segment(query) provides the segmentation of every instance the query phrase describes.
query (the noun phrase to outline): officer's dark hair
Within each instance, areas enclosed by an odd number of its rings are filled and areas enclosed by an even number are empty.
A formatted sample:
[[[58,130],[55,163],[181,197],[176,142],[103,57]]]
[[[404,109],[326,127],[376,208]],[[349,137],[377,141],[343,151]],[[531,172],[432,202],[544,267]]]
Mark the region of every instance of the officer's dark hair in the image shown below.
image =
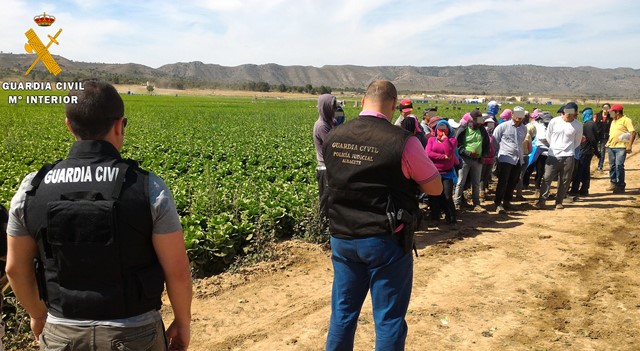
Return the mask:
[[[389,102],[397,99],[397,91],[395,86],[391,82],[384,80],[376,80],[370,83],[364,96],[375,101],[385,102]]]
[[[116,121],[124,116],[124,104],[116,89],[110,83],[94,79],[83,81],[83,90],[71,90],[68,95],[77,97],[77,103],[68,103],[65,105],[66,115],[70,123],[71,128],[74,134],[81,140],[99,140],[104,138]]]

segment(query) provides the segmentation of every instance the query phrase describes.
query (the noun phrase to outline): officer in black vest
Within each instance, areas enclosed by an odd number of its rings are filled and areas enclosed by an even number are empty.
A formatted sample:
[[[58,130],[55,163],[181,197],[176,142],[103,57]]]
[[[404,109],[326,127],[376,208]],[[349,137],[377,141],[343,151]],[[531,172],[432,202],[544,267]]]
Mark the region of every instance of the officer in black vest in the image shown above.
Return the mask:
[[[71,91],[69,96],[77,96],[77,104],[66,104],[66,125],[76,139],[66,159],[45,166],[26,177],[12,201],[8,229],[8,251],[7,272],[13,291],[31,318],[31,327],[43,350],[63,349],[84,350],[104,349],[151,350],[187,350],[190,338],[191,277],[180,223],[170,191],[159,177],[138,167],[137,162],[120,158],[127,119],[124,115],[124,103],[114,87],[104,82],[92,80],[84,82],[82,89]],[[175,319],[165,332],[159,311],[165,282]]]
[[[407,333],[407,326],[404,319],[408,306],[412,284],[412,261],[413,233],[418,207],[417,197],[419,190],[430,195],[438,195],[443,191],[439,172],[428,158],[418,139],[405,130],[394,126],[390,123],[397,100],[397,90],[389,81],[375,81],[370,84],[362,101],[363,110],[359,117],[335,128],[330,132],[324,145],[324,157],[327,171],[329,199],[329,218],[334,276],[332,292],[332,310],[326,350],[353,350],[354,336],[361,307],[370,287],[376,331],[376,350],[403,350]]]

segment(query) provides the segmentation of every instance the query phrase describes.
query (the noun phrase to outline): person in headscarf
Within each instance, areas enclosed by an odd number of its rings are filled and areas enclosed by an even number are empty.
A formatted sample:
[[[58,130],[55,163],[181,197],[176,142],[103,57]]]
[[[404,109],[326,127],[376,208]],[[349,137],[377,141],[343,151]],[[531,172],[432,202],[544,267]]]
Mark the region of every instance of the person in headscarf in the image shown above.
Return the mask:
[[[493,135],[492,134],[496,124],[494,119],[488,114],[482,114],[485,118],[484,123],[485,129],[489,137],[489,152],[486,156],[482,157],[482,170],[480,192],[480,196],[481,200],[486,200],[486,195],[489,190],[489,184],[492,179],[492,172],[495,161],[496,149],[494,143]]]
[[[335,122],[335,126],[337,126],[344,123],[345,119],[345,116],[344,111],[342,107],[338,105],[336,109],[335,114],[334,120]]]
[[[534,117],[534,121],[533,123],[536,130],[536,134],[533,141],[533,145],[528,164],[530,175],[535,169],[536,175],[534,181],[534,186],[536,190],[534,198],[538,198],[546,161],[548,154],[548,143],[546,137],[546,130],[548,125],[553,117],[549,111],[544,111]]]
[[[415,115],[411,114],[405,117],[402,121],[400,126],[404,129],[410,132],[418,138],[422,145],[424,149],[427,144],[427,140],[423,131]]]
[[[506,121],[510,121],[512,118],[513,111],[510,109],[505,109],[500,115],[500,119],[498,122],[498,124],[500,124]]]
[[[321,230],[323,234],[328,227],[328,202],[326,188],[327,186],[326,171],[323,154],[323,145],[328,133],[335,125],[335,112],[337,108],[337,101],[336,97],[330,94],[321,94],[318,99],[318,103],[317,107],[319,114],[318,118],[314,125],[313,134],[314,145],[316,150],[316,156],[317,162],[316,175],[318,183],[321,223]]]
[[[456,209],[460,209],[463,204],[462,197],[465,183],[468,176],[471,182],[473,207],[474,205],[474,211],[480,212],[484,210],[480,207],[480,185],[482,170],[482,166],[481,159],[489,153],[490,141],[488,134],[483,125],[484,119],[481,112],[478,109],[470,112],[468,122],[460,125],[456,132],[456,138],[458,142],[458,152],[463,162],[462,167],[459,172],[459,178],[455,190],[454,201]]]
[[[579,147],[579,157],[576,171],[574,175],[569,193],[570,196],[588,196],[590,184],[590,164],[594,155],[599,158],[601,158],[601,156],[598,144],[599,139],[598,130],[595,123],[593,112],[591,108],[585,108],[582,113],[583,127],[583,135],[581,143]]]
[[[463,126],[465,125],[472,119],[471,114],[472,113],[469,112],[465,113],[461,119],[460,118],[459,126]]]
[[[458,160],[455,154],[457,145],[457,141],[453,134],[453,130],[446,120],[439,120],[435,127],[435,135],[427,140],[426,152],[440,173],[443,185],[443,192],[437,196],[428,196],[431,213],[431,219],[438,221],[441,217],[441,213],[444,212],[447,223],[452,224],[456,224],[456,212],[453,200],[453,192],[454,186],[457,182],[457,175],[455,171],[455,165]]]
[[[432,116],[434,117],[430,117],[428,122],[428,126],[431,131],[431,133],[426,135],[426,139],[428,140],[430,138],[434,136],[436,136],[435,128],[438,122],[442,120],[442,118],[438,116]]]
[[[500,104],[498,104],[494,99],[487,104],[487,111],[489,115],[495,119],[498,114],[500,108]]]
[[[603,167],[605,159],[604,155],[607,153],[606,146],[609,136],[610,128],[612,120],[612,115],[609,111],[612,105],[606,102],[602,107],[601,111],[596,114],[595,119],[595,123],[598,131],[599,145],[599,149],[601,156],[598,162],[597,169],[600,172],[604,172]]]

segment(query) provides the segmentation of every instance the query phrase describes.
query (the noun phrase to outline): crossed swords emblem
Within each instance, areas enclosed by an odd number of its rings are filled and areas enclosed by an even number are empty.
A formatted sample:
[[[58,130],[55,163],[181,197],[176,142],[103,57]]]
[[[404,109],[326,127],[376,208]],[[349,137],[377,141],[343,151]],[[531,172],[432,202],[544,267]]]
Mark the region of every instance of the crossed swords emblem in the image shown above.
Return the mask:
[[[38,61],[42,61],[52,75],[57,76],[62,70],[47,49],[54,43],[59,46],[58,40],[56,40],[62,31],[60,28],[54,36],[48,35],[49,41],[45,48],[42,42],[33,29],[29,29],[25,34],[29,42],[25,46],[25,50],[29,53],[35,52],[37,56],[35,60],[26,72],[24,76],[28,75],[38,62]]]

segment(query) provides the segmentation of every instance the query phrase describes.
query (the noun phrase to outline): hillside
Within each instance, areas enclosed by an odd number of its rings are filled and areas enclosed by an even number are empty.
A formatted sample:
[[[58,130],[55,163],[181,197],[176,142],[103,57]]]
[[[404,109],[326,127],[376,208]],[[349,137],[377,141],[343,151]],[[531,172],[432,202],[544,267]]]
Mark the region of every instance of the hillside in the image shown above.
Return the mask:
[[[283,66],[275,64],[254,65],[248,64],[232,67],[203,63],[198,61],[165,65],[156,69],[138,64],[112,64],[75,62],[59,56],[54,56],[62,69],[61,79],[77,79],[87,77],[98,77],[119,83],[163,80],[183,84],[237,84],[251,82],[266,82],[272,85],[303,86],[310,84],[314,86],[328,86],[334,88],[364,88],[372,79],[386,79],[394,82],[400,90],[481,94],[557,95],[571,97],[640,98],[640,70],[628,68],[604,69],[589,67],[546,67],[530,65],[495,66],[482,65],[439,67],[389,66],[369,67],[346,65],[317,67],[307,66]],[[25,54],[11,54],[1,53],[0,58],[0,78],[21,76],[33,61],[33,56]],[[38,65],[34,74],[35,78],[48,76],[43,66]]]

